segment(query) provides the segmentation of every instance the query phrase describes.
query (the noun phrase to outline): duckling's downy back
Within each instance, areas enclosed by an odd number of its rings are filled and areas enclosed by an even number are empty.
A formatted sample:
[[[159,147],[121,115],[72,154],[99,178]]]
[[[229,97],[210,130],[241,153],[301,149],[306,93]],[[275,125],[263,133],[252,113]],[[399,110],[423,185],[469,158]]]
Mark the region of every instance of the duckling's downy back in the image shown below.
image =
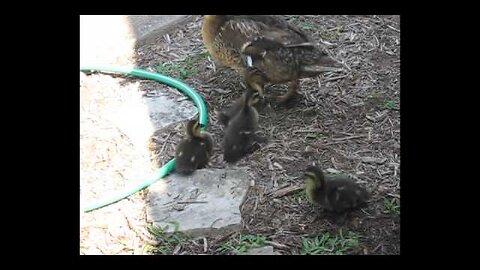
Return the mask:
[[[213,139],[209,133],[200,131],[199,123],[196,120],[192,120],[187,123],[186,129],[187,137],[178,144],[176,148],[175,159],[176,161],[175,172],[186,175],[192,174],[195,170],[206,166],[213,150]]]
[[[258,126],[258,111],[252,106],[259,93],[248,89],[243,102],[244,103],[242,108],[229,122],[225,131],[224,146],[224,160],[228,162],[236,162],[246,154],[254,139],[256,130]]]
[[[326,179],[327,182],[326,189],[327,187],[326,194],[328,198],[329,208],[337,212],[342,212],[351,209],[356,208],[367,202],[370,196],[367,190],[347,176],[327,176]]]

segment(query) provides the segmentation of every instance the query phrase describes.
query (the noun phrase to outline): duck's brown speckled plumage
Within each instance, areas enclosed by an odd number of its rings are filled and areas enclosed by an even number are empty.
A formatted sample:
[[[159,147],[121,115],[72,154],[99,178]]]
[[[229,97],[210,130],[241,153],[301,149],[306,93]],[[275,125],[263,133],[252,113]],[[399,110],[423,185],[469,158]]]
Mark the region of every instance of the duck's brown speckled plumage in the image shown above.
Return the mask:
[[[205,46],[213,58],[222,64],[234,69],[244,77],[247,67],[258,69],[262,73],[263,78],[253,78],[253,82],[247,80],[247,83],[256,84],[253,88],[263,94],[264,83],[289,83],[289,95],[284,98],[288,98],[298,89],[298,79],[315,76],[339,65],[321,49],[313,43],[303,31],[287,23],[282,16],[273,15],[207,15],[202,26],[202,35]]]

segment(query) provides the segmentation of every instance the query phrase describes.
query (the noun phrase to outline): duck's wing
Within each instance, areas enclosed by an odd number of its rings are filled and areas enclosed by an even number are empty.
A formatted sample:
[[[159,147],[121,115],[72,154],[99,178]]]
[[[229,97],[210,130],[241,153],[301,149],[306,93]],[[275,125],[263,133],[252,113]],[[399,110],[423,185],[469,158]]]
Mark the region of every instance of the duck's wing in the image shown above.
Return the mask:
[[[309,37],[302,31],[296,27],[287,23],[282,16],[276,15],[241,15],[233,16],[234,15],[226,17],[228,18],[220,29],[220,36],[225,40],[227,40],[239,48],[245,43],[257,38],[262,38],[269,39],[287,46],[294,46],[298,44],[306,44],[310,42]]]

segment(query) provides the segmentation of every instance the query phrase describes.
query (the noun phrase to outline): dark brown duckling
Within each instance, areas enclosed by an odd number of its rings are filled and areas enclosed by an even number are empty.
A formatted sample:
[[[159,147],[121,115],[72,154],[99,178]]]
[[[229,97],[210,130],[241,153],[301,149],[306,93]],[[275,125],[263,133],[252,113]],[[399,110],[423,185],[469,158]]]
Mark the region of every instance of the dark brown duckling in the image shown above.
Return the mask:
[[[234,103],[228,108],[218,114],[218,120],[222,125],[227,126],[229,122],[242,108],[245,103],[245,92],[241,97],[234,101]]]
[[[242,100],[242,107],[238,112],[229,122],[225,131],[224,142],[224,161],[231,163],[236,162],[246,155],[256,138],[256,132],[258,125],[258,113],[254,105],[259,101],[259,94],[248,87],[245,96]]]
[[[246,96],[247,90],[241,97],[234,101],[232,105],[223,111],[221,111],[218,115],[218,120],[222,125],[227,126],[231,119],[237,115],[238,113],[243,107],[246,101]],[[257,111],[258,113],[260,101],[258,102],[253,105]]]
[[[306,193],[309,201],[314,204],[318,204],[327,210],[339,213],[347,211],[361,206],[366,203],[370,196],[366,189],[355,182],[347,176],[331,176],[325,177],[321,169],[316,166],[309,166],[306,170],[305,174],[306,186]]]
[[[183,140],[177,145],[175,156],[176,164],[175,171],[184,175],[190,175],[196,170],[206,166],[213,151],[213,140],[211,135],[207,132],[201,130],[200,125],[197,119],[188,121],[186,128],[187,138]]]

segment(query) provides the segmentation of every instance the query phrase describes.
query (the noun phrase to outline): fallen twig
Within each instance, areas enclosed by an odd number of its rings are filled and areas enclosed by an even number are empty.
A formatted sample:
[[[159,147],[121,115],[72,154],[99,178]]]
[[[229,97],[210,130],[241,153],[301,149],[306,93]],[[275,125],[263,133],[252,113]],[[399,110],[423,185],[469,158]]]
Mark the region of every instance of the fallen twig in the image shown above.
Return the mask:
[[[286,245],[281,244],[276,242],[266,240],[265,243],[266,244],[267,244],[279,249],[288,249],[290,248]]]
[[[161,156],[161,154],[162,154],[167,143],[169,138],[172,134],[172,132],[170,132],[165,140],[165,142],[163,144],[161,149],[159,153],[159,156]]]
[[[297,130],[293,132],[294,134],[301,133],[307,133],[320,132],[323,130],[319,129],[311,129],[309,130]]]
[[[366,137],[366,135],[364,134],[362,135],[357,135],[351,136],[340,138],[333,138],[331,139],[335,141],[339,142],[337,141],[342,141],[354,139]]]
[[[222,236],[218,239],[215,240],[215,243],[221,242],[234,234],[238,233],[235,231],[231,231],[233,232],[230,232]]]
[[[381,158],[367,157],[361,157],[360,160],[365,163],[369,163],[382,164],[386,162],[387,160],[386,158],[380,159]]]
[[[322,144],[322,146],[326,146],[338,144],[345,143],[344,141],[338,141],[336,142],[332,142],[324,144]]]
[[[343,76],[339,76],[331,78],[325,79],[324,82],[334,81],[335,80],[342,79],[348,76],[346,75],[341,75]]]
[[[386,195],[396,198],[400,199],[400,195],[396,194],[388,193]]]
[[[209,203],[206,201],[180,201],[182,202],[177,202],[175,203],[182,204],[187,204],[202,203]]]
[[[280,197],[294,193],[295,193],[304,189],[304,187],[302,186],[288,186],[290,187],[282,188],[277,190],[272,193],[271,193],[274,198],[276,198]]]
[[[387,27],[397,32],[400,32],[400,30],[395,28],[395,27],[388,25],[386,25]]]
[[[204,252],[207,252],[208,248],[208,245],[207,240],[204,236],[203,238],[204,246]]]

